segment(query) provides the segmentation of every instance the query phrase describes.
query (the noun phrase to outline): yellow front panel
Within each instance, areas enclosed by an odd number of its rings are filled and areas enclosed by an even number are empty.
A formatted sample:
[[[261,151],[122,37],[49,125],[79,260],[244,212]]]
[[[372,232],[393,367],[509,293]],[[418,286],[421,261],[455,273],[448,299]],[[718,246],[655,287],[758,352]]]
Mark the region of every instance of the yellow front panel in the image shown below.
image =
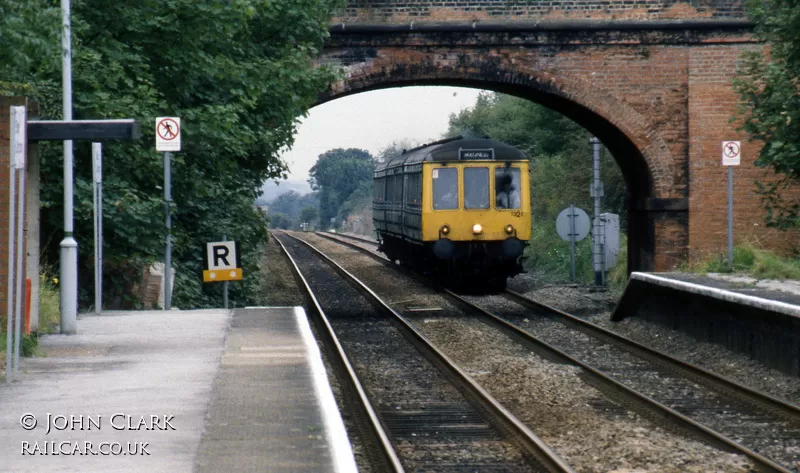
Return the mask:
[[[454,241],[482,241],[503,240],[509,236],[503,229],[510,224],[516,229],[515,236],[521,240],[529,240],[531,232],[530,224],[530,190],[528,168],[528,162],[513,162],[512,167],[520,167],[520,210],[496,209],[494,201],[495,191],[493,178],[489,179],[490,209],[464,210],[463,167],[490,167],[490,176],[494,176],[495,169],[504,167],[505,162],[484,161],[482,162],[468,162],[448,163],[446,167],[458,169],[459,192],[459,208],[455,210],[433,210],[432,169],[444,167],[441,163],[423,163],[423,202],[422,235],[423,241],[435,241],[439,239],[441,226],[447,225],[451,228],[447,237]],[[472,232],[474,224],[480,224],[483,228],[483,234],[476,235]]]
[[[229,281],[242,280],[243,277],[242,268],[234,268],[230,269],[203,270],[203,281],[206,282]]]

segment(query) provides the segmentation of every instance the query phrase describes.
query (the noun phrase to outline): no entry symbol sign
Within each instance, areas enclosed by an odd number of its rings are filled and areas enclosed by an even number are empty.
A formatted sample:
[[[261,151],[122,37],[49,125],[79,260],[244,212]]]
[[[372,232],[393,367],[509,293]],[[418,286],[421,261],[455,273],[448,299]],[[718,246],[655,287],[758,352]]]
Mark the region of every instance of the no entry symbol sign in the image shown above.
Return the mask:
[[[727,166],[740,165],[741,155],[740,141],[722,141],[722,165]]]
[[[181,133],[180,118],[176,117],[158,117],[156,120],[156,151],[180,151],[181,145]]]

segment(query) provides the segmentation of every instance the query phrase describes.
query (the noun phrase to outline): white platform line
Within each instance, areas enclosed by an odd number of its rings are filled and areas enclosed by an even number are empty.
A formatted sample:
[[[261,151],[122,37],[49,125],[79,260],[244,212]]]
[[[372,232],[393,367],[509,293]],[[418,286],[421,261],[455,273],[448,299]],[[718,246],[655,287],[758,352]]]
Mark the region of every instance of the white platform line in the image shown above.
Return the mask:
[[[309,365],[314,379],[314,387],[320,402],[325,425],[325,435],[332,450],[331,454],[334,462],[335,471],[339,473],[358,473],[351,445],[332,391],[329,384],[327,374],[322,362],[321,354],[316,341],[313,336],[307,317],[302,307],[293,307],[301,336],[307,348]]]
[[[678,280],[646,273],[633,272],[630,278],[645,282],[649,282],[659,286],[686,291],[692,293],[706,296],[717,299],[784,314],[796,317],[800,317],[800,306],[787,303],[739,293],[731,291]]]

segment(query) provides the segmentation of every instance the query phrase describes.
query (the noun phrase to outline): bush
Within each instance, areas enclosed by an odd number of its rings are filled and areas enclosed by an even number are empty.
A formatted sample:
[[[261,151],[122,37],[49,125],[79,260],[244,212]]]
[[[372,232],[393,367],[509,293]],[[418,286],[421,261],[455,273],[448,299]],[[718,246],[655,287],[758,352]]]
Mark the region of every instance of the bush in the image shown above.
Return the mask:
[[[533,222],[530,243],[526,250],[526,268],[534,273],[545,282],[562,282],[571,280],[571,252],[570,243],[561,239],[555,228],[555,219],[546,221],[542,220]],[[575,244],[576,283],[592,284],[594,280],[594,272],[592,262],[592,247],[591,234]],[[623,286],[627,280],[627,239],[625,234],[620,234],[620,251],[616,265],[607,272],[607,284],[612,287]]]
[[[60,292],[58,286],[58,279],[54,276],[51,268],[47,267],[43,267],[40,274],[39,291],[39,333],[57,333],[60,322]]]
[[[759,279],[800,279],[800,262],[799,258],[782,257],[750,241],[734,247],[733,256],[733,268],[729,267],[727,254],[723,255],[713,256],[689,268],[690,271],[702,273],[717,272],[723,272],[728,273],[732,272],[743,273]]]

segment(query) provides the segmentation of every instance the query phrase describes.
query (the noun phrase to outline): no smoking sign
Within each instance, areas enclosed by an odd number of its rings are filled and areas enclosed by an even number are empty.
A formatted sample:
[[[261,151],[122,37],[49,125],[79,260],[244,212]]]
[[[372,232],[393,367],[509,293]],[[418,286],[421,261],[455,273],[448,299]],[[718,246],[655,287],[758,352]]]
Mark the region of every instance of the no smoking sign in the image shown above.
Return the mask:
[[[722,141],[722,165],[727,166],[740,165],[741,160],[741,146],[739,141]]]
[[[168,152],[181,150],[181,131],[180,118],[176,117],[156,117],[156,151],[163,151]]]

